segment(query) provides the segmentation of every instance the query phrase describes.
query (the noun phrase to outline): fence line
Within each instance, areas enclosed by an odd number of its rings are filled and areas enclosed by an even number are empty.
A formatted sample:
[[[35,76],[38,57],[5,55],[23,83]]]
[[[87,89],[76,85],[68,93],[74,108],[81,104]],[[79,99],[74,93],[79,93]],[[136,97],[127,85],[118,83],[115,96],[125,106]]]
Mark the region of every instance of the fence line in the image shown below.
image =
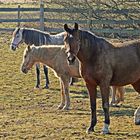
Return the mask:
[[[105,27],[103,28],[94,28],[90,25],[131,25],[133,26],[134,24],[138,25],[139,28],[140,26],[140,20],[136,19],[119,20],[97,19],[93,19],[92,16],[93,13],[99,14],[100,13],[105,13],[103,14],[109,13],[118,14],[127,15],[130,13],[140,13],[140,9],[130,9],[112,10],[103,10],[97,9],[95,10],[87,9],[69,8],[71,9],[59,8],[61,9],[53,8],[44,8],[43,2],[41,5],[40,3],[40,8],[23,8],[19,6],[16,8],[0,8],[0,12],[17,12],[17,18],[15,19],[0,19],[0,22],[3,23],[9,23],[13,22],[17,23],[17,26],[20,26],[20,23],[23,22],[36,22],[40,23],[40,29],[43,30],[45,29],[50,32],[58,32],[63,30],[63,28],[46,28],[44,27],[44,23],[74,23],[75,21],[82,25],[82,24],[86,24],[87,26],[84,28],[99,33],[112,33],[123,34],[140,35],[140,29],[136,28],[126,29],[128,28],[122,29],[124,28],[115,28],[117,29],[111,28],[113,29]],[[69,19],[60,19],[54,18],[52,19],[44,16],[45,13],[72,13],[85,13],[90,16],[89,17],[88,19],[79,19],[75,20]],[[40,16],[37,18],[21,18],[20,16],[21,12],[40,12]],[[13,30],[13,28],[0,28],[1,31],[9,31]]]
[[[44,8],[44,12],[54,12],[63,13],[61,12],[68,13],[76,13],[74,12],[79,13],[85,13],[89,12],[90,9],[74,8],[67,9],[65,8],[57,9],[59,8]],[[103,13],[101,12],[110,13],[118,14],[127,13],[125,14],[132,13],[139,13],[140,11],[140,9],[113,9],[107,10],[95,9],[97,10],[92,10],[96,13]],[[20,7],[20,11],[23,12],[29,12],[40,11],[40,8],[26,8]],[[16,12],[18,11],[18,7],[16,8],[0,8],[0,12]]]

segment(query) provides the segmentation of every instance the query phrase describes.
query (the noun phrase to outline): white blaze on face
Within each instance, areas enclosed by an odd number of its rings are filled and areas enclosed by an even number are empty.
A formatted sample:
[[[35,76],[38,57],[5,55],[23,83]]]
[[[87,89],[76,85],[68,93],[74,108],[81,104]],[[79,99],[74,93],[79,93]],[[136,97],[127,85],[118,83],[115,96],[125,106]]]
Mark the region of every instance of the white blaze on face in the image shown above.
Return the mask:
[[[13,37],[11,42],[12,48],[14,48],[18,47],[19,44],[22,40],[22,36],[23,28],[22,28],[20,29],[19,29],[18,33],[15,33]]]

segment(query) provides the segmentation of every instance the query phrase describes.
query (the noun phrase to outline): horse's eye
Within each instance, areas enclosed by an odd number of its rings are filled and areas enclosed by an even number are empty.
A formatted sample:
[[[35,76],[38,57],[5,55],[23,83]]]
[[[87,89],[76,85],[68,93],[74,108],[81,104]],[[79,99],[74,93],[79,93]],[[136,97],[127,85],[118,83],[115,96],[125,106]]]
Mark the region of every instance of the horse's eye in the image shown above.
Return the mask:
[[[23,56],[26,58],[27,56],[28,55]]]

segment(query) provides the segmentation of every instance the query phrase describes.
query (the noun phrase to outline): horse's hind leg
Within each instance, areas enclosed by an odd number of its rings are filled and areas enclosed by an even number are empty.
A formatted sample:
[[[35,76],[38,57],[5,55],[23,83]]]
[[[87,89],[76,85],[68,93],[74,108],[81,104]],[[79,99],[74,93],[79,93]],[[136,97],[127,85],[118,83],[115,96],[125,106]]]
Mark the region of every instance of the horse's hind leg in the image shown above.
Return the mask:
[[[35,87],[38,88],[40,88],[40,64],[36,64],[36,70],[37,78],[37,82]]]
[[[110,103],[111,106],[113,106],[116,105],[114,106],[118,105],[122,105],[124,101],[124,95],[125,91],[124,87],[120,86],[113,86],[112,88],[113,90],[112,95],[112,99]]]
[[[116,97],[116,86],[112,86],[112,95],[110,96],[112,96],[110,104],[110,106],[113,106],[116,102],[115,95]]]
[[[48,68],[44,65],[43,65],[45,77],[46,79],[46,84],[44,88],[44,89],[48,89],[49,88],[48,84],[49,84],[48,72]]]
[[[138,81],[132,84],[133,88],[140,94],[140,78]]]
[[[60,78],[60,82],[61,92],[61,102],[59,106],[58,105],[58,109],[62,109],[64,107],[65,103],[65,99],[64,90],[64,86],[62,80]]]
[[[116,88],[118,88],[118,92],[116,96],[117,96],[117,104],[122,105],[124,101],[125,88],[122,86],[118,87]]]

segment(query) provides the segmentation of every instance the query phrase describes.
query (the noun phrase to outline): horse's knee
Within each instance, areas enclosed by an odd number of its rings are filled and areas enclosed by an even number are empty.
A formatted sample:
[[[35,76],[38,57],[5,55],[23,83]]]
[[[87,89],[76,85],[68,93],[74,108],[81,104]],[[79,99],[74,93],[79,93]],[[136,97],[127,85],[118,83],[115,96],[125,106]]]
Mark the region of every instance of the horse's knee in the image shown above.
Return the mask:
[[[96,103],[95,102],[91,102],[91,104],[90,108],[92,111],[96,110]]]
[[[107,103],[103,103],[102,106],[104,111],[109,110],[109,103],[105,102]]]

